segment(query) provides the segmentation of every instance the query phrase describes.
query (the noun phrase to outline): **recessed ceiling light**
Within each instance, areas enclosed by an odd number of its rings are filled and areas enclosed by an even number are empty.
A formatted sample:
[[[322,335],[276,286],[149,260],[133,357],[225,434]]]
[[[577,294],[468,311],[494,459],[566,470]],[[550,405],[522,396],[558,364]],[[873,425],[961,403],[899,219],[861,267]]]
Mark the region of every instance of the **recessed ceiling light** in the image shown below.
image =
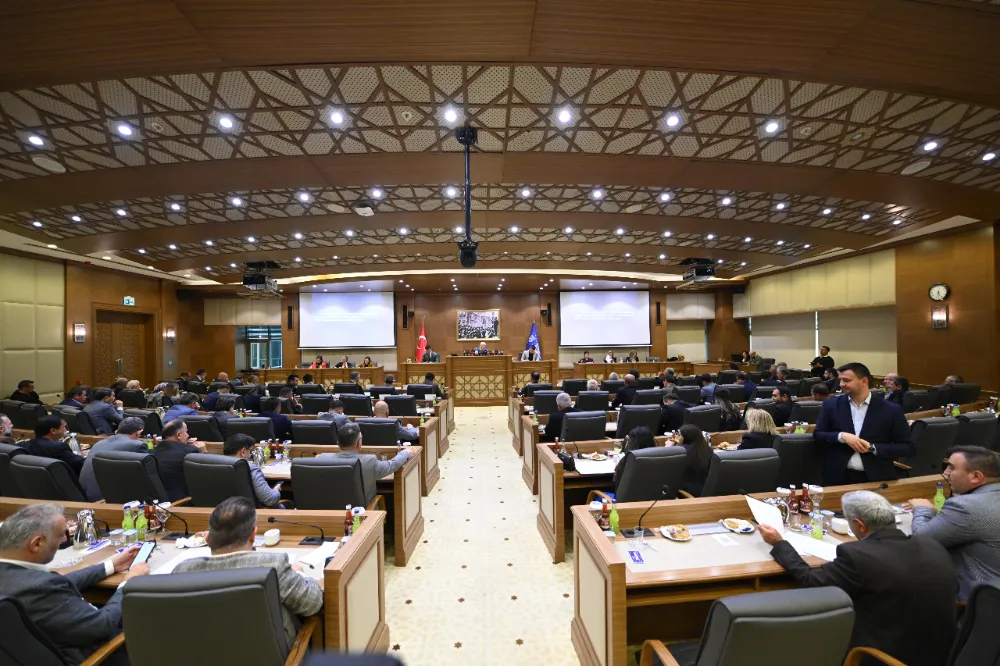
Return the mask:
[[[805,249],[809,249],[811,246],[811,244],[804,244],[803,247]]]
[[[671,197],[671,196],[668,192],[664,192],[659,195],[659,200],[662,202],[666,202],[670,201]]]
[[[379,255],[377,254],[372,254],[373,258],[378,258]]]
[[[862,220],[865,221],[869,220],[871,218],[871,214],[867,213],[864,213],[861,217]]]
[[[295,262],[299,263],[302,261],[301,257],[295,257],[294,260]]]
[[[353,237],[355,232],[350,229],[348,229],[344,231],[344,235],[348,237]]]
[[[727,206],[732,204],[732,198],[730,197],[724,197],[721,201],[721,205]]]
[[[339,259],[338,255],[333,255],[332,259],[333,258],[335,260]]]
[[[297,196],[298,200],[303,203],[308,203],[311,199],[311,195],[307,192],[300,192]]]
[[[404,236],[408,234],[408,228],[404,227],[403,227],[401,228],[400,228],[398,233],[401,235],[405,235]]]
[[[719,264],[723,264],[724,262],[723,258],[722,259],[717,260],[718,265]]]
[[[748,263],[744,261],[740,263],[740,266],[746,266],[747,264]]]
[[[894,220],[893,220],[892,224],[897,226],[903,223],[901,219],[896,219]]]
[[[501,278],[500,281],[501,282],[505,282],[505,278]]]
[[[28,138],[29,143],[36,146],[40,146],[44,145],[44,140],[40,137],[36,135],[29,135]]]
[[[631,253],[627,252],[626,252],[624,256],[627,258],[631,257]]]
[[[325,288],[324,287],[323,292],[327,292],[329,290]]]
[[[105,260],[110,260],[113,258],[110,256],[103,256],[102,259]]]
[[[525,198],[530,197],[532,193],[531,189],[530,189],[526,187],[521,189],[520,194],[521,196]]]
[[[513,225],[515,226],[510,227],[510,232],[513,233],[517,233],[521,230],[520,229],[517,225]]]
[[[707,240],[713,240],[715,239],[715,235],[713,234],[707,234],[706,237]]]
[[[233,206],[237,207],[242,206],[243,202],[242,198],[238,197],[232,197],[230,201]]]
[[[453,186],[448,186],[445,191],[445,195],[449,198],[454,198],[458,193],[457,189]]]
[[[412,288],[411,287],[411,292],[416,290]]]
[[[78,215],[73,215],[72,217],[71,215],[71,220],[76,223],[78,223],[82,222],[82,217]]]
[[[208,246],[213,246],[214,244],[215,243],[211,240],[206,240],[205,243]]]
[[[210,267],[205,267],[205,270],[208,271],[212,271],[212,267],[208,266]]]
[[[236,268],[237,266],[237,264],[235,263],[231,263],[230,266],[232,268]]]
[[[665,118],[665,123],[668,127],[673,128],[677,127],[680,123],[680,117],[676,114],[670,114]]]
[[[118,216],[123,217],[128,215],[126,214],[128,214],[126,210],[122,208],[120,208],[115,211]]]
[[[343,113],[338,110],[332,110],[329,117],[332,123],[337,125],[341,125],[344,121],[345,118]]]
[[[554,279],[549,279],[548,282],[550,283],[554,282]]]
[[[776,240],[776,245],[782,246],[783,244],[784,246],[784,241],[782,240],[778,240],[777,242]]]
[[[297,232],[293,234],[293,238],[297,240],[302,240],[304,236],[303,237],[303,233]]]
[[[603,199],[604,195],[604,191],[599,188],[592,190],[591,195],[593,199],[598,200]]]
[[[564,232],[568,234],[573,233],[574,229],[572,228],[574,227],[569,226],[565,227]]]
[[[219,116],[218,122],[219,126],[225,129],[231,129],[234,125],[234,121],[232,117],[227,115]]]
[[[991,161],[996,158],[996,153],[992,152],[988,152],[984,154],[983,154],[981,159],[983,160],[981,161]]]
[[[371,197],[375,199],[380,199],[384,196],[384,191],[380,188],[376,187],[371,189],[370,192]]]
[[[560,123],[565,125],[569,123],[572,119],[572,114],[570,110],[566,108],[562,108],[558,113],[557,118]]]
[[[672,236],[672,232],[670,231],[665,231],[663,234],[663,236],[668,238]]]
[[[37,221],[32,222],[32,225],[37,228],[41,228],[43,225],[44,224],[40,221],[35,220]]]
[[[778,131],[779,127],[779,123],[773,120],[766,123],[764,127],[764,131],[769,134],[772,134]]]
[[[137,250],[139,254],[145,254],[146,252],[146,250],[141,248]]]
[[[176,250],[177,248],[178,247],[174,244],[170,244],[169,246],[168,244],[168,249],[172,250]]]
[[[256,242],[256,238],[253,236],[249,236],[245,239],[250,243],[254,243]]]
[[[784,202],[778,202],[776,205],[776,209],[780,211],[785,209],[786,205]]]
[[[658,258],[661,260],[662,260],[666,259],[666,255],[664,254],[660,254]]]
[[[551,251],[546,251],[546,255],[551,255]]]
[[[57,246],[53,244],[48,244],[47,247],[49,249],[57,249]]]
[[[592,252],[587,251],[586,256],[592,256]]]
[[[833,209],[828,207],[823,209],[822,212],[823,215],[828,216],[832,214],[833,210]]]
[[[620,227],[616,229],[615,233],[620,236],[624,234],[625,232],[626,231],[622,228]]]
[[[444,117],[447,123],[453,123],[457,121],[458,117],[458,113],[456,109],[452,107],[447,107],[444,112]]]
[[[454,233],[459,234],[463,233],[463,227],[459,226],[457,226],[453,228]]]
[[[750,237],[745,237],[744,239],[744,243],[748,243],[752,242],[752,238]]]
[[[120,123],[116,129],[119,134],[126,137],[133,135],[133,129],[128,125],[124,123]]]
[[[180,211],[182,207],[179,203],[174,202],[170,204],[170,209],[173,211]]]
[[[935,141],[932,140],[927,142],[923,145],[923,149],[926,153],[934,150],[938,148],[939,144]]]

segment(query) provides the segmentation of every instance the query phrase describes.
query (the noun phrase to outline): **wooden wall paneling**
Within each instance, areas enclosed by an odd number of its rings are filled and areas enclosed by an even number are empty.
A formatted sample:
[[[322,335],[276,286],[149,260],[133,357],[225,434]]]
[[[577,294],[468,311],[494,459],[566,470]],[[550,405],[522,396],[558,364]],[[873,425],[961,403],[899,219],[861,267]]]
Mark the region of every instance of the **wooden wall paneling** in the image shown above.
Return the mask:
[[[299,329],[300,325],[299,310],[299,301],[298,294],[290,294],[283,297],[281,301],[281,315],[282,355],[282,367],[288,369],[290,373],[300,365],[301,354],[299,350]],[[288,329],[288,308],[292,307],[292,320],[293,330]],[[235,342],[233,354],[235,356]]]
[[[667,358],[667,329],[668,323],[666,302],[667,296],[666,291],[651,291],[649,299],[650,303],[650,323],[651,337],[650,356],[654,356],[664,360]],[[657,325],[656,316],[656,311],[657,303],[659,303],[660,309],[660,323]]]
[[[749,349],[749,331],[746,319],[734,319],[733,294],[731,290],[723,289],[715,292],[715,319],[707,322],[708,354],[708,359],[716,359],[721,358],[728,361],[731,354],[736,353]]]
[[[205,325],[204,320],[204,298],[199,294],[186,294],[178,302],[178,361],[168,374],[169,378],[177,377],[183,370],[193,373],[200,368],[205,368],[210,379],[215,377],[220,372],[226,372],[232,376],[239,369],[235,367],[235,327],[223,325]]]

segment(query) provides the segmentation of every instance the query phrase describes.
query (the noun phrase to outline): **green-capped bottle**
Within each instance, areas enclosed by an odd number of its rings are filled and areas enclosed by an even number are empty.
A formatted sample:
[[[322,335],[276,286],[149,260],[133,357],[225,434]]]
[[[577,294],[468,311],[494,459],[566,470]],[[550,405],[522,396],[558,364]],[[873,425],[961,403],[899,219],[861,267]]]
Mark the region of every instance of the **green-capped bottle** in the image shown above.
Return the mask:
[[[943,482],[937,482],[936,492],[933,501],[936,511],[940,512],[944,505],[946,500],[943,488]]]
[[[619,520],[620,520],[618,512],[617,513],[616,503],[612,500],[610,512],[609,516],[610,528],[615,534],[619,534]]]

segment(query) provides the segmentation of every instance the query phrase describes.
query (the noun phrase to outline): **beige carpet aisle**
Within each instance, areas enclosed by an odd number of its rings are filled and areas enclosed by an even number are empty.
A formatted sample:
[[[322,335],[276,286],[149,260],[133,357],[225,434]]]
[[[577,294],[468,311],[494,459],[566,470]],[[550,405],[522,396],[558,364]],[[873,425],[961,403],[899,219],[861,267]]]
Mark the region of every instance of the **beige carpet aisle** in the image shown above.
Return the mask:
[[[391,653],[412,666],[463,664],[542,664],[554,666],[579,664],[569,638],[573,607],[571,562],[554,565],[535,527],[537,504],[521,478],[521,461],[512,448],[506,422],[506,407],[456,409],[456,429],[449,439],[451,448],[441,461],[441,479],[423,503],[425,526],[424,539],[405,568],[386,567],[386,597]]]

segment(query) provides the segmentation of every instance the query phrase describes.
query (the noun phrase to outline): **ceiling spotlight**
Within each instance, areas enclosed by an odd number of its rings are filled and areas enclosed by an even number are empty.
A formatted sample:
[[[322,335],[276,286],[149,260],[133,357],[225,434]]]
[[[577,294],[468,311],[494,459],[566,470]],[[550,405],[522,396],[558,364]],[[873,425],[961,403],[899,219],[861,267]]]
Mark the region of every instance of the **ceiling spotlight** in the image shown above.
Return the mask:
[[[666,259],[666,255],[664,254],[660,254],[658,258],[661,260],[662,260]]]
[[[517,233],[521,230],[520,229],[517,225],[513,225],[515,226],[510,227],[510,232],[513,233]]]
[[[230,263],[229,267],[230,266],[232,268],[236,268],[237,266],[237,264],[235,263]]]
[[[625,232],[626,231],[622,228],[620,227],[616,229],[615,233],[620,236],[624,234]]]
[[[293,238],[296,240],[302,240],[304,236],[303,237],[303,233],[297,232],[293,234]]]
[[[828,216],[832,214],[833,210],[833,209],[828,207],[823,209],[822,212],[823,215]]]
[[[730,197],[724,197],[721,201],[721,205],[727,206],[732,204],[732,198]]]
[[[664,192],[659,195],[659,200],[662,202],[666,202],[670,201],[671,197],[671,196],[668,192]]]
[[[865,221],[870,220],[871,216],[872,215],[868,213],[864,213],[861,217],[862,220]]]
[[[665,231],[663,234],[664,237],[668,238],[672,236],[672,232],[670,231]]]
[[[455,279],[453,278],[450,279],[451,282],[455,282]],[[402,280],[399,281],[402,282]]]
[[[128,214],[126,210],[122,208],[120,208],[115,211],[118,216],[123,217],[128,215],[126,214]]]
[[[375,199],[380,199],[384,196],[384,192],[381,188],[375,187],[370,192],[371,197]]]
[[[208,246],[213,246],[214,244],[214,242],[212,240],[208,240],[204,242]]]
[[[303,203],[308,203],[311,199],[311,195],[307,192],[300,192],[297,196],[298,200]]]
[[[221,127],[225,129],[229,129],[233,128],[234,124],[233,118],[227,115],[219,116],[218,123]]]
[[[230,201],[233,206],[238,207],[242,206],[243,202],[242,198],[238,197],[232,197]]]
[[[666,117],[665,122],[666,125],[671,128],[677,127],[680,123],[680,117],[676,114],[671,114]]]
[[[332,259],[337,260],[339,259],[338,255],[334,255],[333,254]]]
[[[44,224],[40,221],[35,220],[37,221],[32,222],[32,225],[37,228],[41,228],[43,225]]]
[[[546,255],[551,255],[551,251],[546,251]]]
[[[208,271],[212,271],[212,267],[209,266],[204,268],[206,269],[204,270]]]
[[[548,282],[551,283],[555,280],[552,279],[549,279]]]
[[[28,135],[28,142],[35,146],[40,146],[44,145],[44,140],[40,137],[36,135]]]
[[[458,194],[457,190],[454,186],[450,186],[446,188],[445,193],[448,198],[454,198]]]
[[[127,137],[132,135],[133,131],[131,127],[127,124],[121,123],[116,128],[117,132],[122,136]]]
[[[776,209],[780,211],[785,209],[786,205],[784,202],[778,202],[776,205]]]
[[[352,230],[348,229],[344,231],[344,235],[347,237],[353,237],[355,232]]]
[[[902,220],[900,219],[896,219],[891,223],[896,226],[902,224]]]
[[[559,111],[557,117],[559,123],[563,124],[567,124],[571,121],[572,117],[572,112],[568,109],[564,108]]]
[[[706,237],[707,240],[711,240],[710,241],[715,239],[715,235],[713,234],[707,234]]]
[[[592,252],[587,251],[586,256],[592,256]]]
[[[296,263],[300,263],[302,261],[301,257],[295,257],[294,260]]]
[[[57,249],[57,246],[53,244],[48,244],[47,247],[49,249]]]
[[[631,253],[627,252],[626,252],[624,256],[627,258],[631,257]]]
[[[378,258],[379,255],[377,254],[372,254],[373,258]]]
[[[988,152],[984,154],[983,154],[981,159],[983,160],[981,161],[991,161],[996,158],[996,153],[992,152]]]
[[[447,123],[455,123],[458,118],[458,113],[455,108],[451,107],[447,107],[444,112],[444,117]]]
[[[110,260],[113,258],[110,256],[103,256],[102,259],[105,260]]]
[[[339,125],[343,124],[345,118],[343,113],[339,110],[335,110],[331,112],[329,117],[331,122],[334,124]]]
[[[748,243],[752,242],[752,238],[750,237],[745,237],[744,239],[744,243]]]
[[[718,265],[719,264],[723,264],[724,262],[723,258],[722,259],[717,260]]]
[[[568,234],[573,233],[574,229],[572,228],[574,227],[569,226],[565,227],[564,232]]]
[[[938,148],[939,144],[935,141],[932,140],[927,142],[923,145],[923,149],[926,153],[934,150]]]
[[[167,245],[169,250],[176,250],[177,248],[178,247],[174,244]]]
[[[769,134],[772,134],[778,131],[779,127],[779,123],[774,120],[767,122],[764,128],[764,131]]]
[[[520,191],[520,195],[525,198],[531,196],[532,192],[529,188],[525,187]]]
[[[245,239],[250,243],[254,243],[256,242],[256,238],[253,236],[249,236]]]
[[[457,227],[454,227],[454,233],[459,234],[463,233],[463,227],[459,226],[455,226]]]
[[[175,202],[170,204],[170,208],[171,210],[176,212],[181,210],[181,205]]]
[[[809,249],[811,246],[811,244],[804,244],[803,247],[805,249]]]
[[[402,228],[400,228],[398,233],[404,236],[408,234],[408,228],[404,227]]]
[[[740,263],[741,268],[742,267],[745,267],[747,264],[748,263],[744,261]]]
[[[776,245],[780,246],[784,245],[785,242],[782,240],[778,240],[777,242],[776,240]]]
[[[71,218],[72,221],[76,223],[82,222],[82,217],[78,215],[73,215]]]
[[[598,188],[593,190],[591,194],[592,198],[596,200],[601,200],[604,196],[604,191]]]
[[[505,278],[501,278],[500,281],[501,282],[505,282]]]

